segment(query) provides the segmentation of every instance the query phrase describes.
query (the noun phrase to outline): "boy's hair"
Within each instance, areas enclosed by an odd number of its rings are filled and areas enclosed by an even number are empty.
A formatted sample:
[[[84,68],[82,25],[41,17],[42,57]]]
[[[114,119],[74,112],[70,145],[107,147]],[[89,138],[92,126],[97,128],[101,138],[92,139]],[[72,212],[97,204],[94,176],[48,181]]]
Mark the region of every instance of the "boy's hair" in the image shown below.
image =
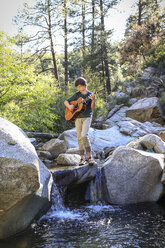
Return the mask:
[[[87,86],[87,82],[86,81],[83,77],[80,77],[76,79],[75,83],[75,87],[77,87],[79,85]]]

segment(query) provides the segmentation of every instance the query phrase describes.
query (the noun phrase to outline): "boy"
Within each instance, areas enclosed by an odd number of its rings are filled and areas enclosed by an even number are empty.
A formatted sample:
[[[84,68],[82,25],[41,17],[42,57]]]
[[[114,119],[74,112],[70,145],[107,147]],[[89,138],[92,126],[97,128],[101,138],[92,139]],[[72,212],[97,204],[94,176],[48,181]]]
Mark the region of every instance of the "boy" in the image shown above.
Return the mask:
[[[79,150],[81,158],[79,165],[80,166],[85,164],[85,154],[84,156],[85,151],[87,152],[89,165],[93,165],[95,162],[92,156],[91,145],[88,135],[92,119],[92,114],[95,107],[95,102],[96,98],[94,94],[87,89],[87,84],[86,80],[82,77],[80,77],[76,79],[75,83],[75,87],[77,87],[78,91],[65,101],[64,104],[70,111],[73,111],[74,107],[75,106],[70,104],[71,101],[75,101],[80,98],[80,97],[84,99],[89,96],[90,99],[86,102],[86,110],[78,116],[76,120],[75,119],[75,124],[78,141],[79,146]]]

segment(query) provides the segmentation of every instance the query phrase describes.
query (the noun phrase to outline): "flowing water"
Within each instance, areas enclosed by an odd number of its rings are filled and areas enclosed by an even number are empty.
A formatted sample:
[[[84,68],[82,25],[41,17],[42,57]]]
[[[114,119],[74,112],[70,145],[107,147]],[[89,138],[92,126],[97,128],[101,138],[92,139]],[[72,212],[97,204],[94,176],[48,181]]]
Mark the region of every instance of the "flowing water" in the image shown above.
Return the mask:
[[[165,247],[165,223],[164,214],[160,206],[156,204],[140,204],[136,205],[123,206],[93,205],[82,206],[72,209],[52,210],[46,215],[27,232],[20,236],[0,243],[0,248],[59,248],[72,247],[76,248],[80,247],[85,248],[105,248],[103,247],[120,248],[127,247],[134,248],[151,248],[149,247],[161,248]]]
[[[4,241],[0,241],[0,248],[80,248],[102,248],[106,247],[111,248],[165,248],[165,211],[159,204],[137,204],[121,206],[115,206],[95,203],[99,198],[99,193],[94,190],[99,187],[97,182],[92,180],[90,188],[87,193],[87,198],[92,196],[92,204],[88,204],[80,206],[76,205],[69,208],[64,207],[63,202],[55,183],[53,189],[53,204],[51,210],[36,223],[32,225],[30,229],[20,236]],[[96,180],[100,181],[98,176]]]

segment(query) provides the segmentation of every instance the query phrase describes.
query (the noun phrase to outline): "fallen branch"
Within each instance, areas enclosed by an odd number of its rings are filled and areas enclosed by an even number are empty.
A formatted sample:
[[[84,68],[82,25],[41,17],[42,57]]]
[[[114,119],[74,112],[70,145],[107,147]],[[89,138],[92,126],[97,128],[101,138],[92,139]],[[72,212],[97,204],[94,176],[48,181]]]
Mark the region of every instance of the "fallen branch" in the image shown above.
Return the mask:
[[[35,132],[26,132],[27,136],[30,138],[43,138],[41,139],[45,138],[43,139],[48,139],[59,138],[57,137],[61,134],[44,133],[36,132]]]

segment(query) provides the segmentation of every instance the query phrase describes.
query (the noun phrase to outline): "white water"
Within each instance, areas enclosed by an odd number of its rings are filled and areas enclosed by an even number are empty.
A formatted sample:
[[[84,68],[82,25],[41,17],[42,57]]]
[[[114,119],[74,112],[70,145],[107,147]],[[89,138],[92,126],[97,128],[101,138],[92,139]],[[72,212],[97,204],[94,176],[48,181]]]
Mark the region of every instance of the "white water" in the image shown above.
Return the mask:
[[[56,184],[54,182],[52,189],[52,206],[51,208],[46,215],[42,216],[38,223],[42,222],[41,221],[55,218],[58,219],[69,219],[75,220],[73,219],[81,220],[85,220],[84,219],[89,217],[87,212],[75,210],[76,209],[72,210],[67,207],[64,206],[62,191],[60,192]],[[101,191],[101,168],[98,168],[98,172],[95,179],[91,180],[91,181],[86,193],[86,199],[90,200],[91,204],[88,205],[83,208],[84,210],[86,209],[95,212],[107,211],[112,212],[117,211],[110,205],[104,205],[101,201],[101,196],[102,198]]]

